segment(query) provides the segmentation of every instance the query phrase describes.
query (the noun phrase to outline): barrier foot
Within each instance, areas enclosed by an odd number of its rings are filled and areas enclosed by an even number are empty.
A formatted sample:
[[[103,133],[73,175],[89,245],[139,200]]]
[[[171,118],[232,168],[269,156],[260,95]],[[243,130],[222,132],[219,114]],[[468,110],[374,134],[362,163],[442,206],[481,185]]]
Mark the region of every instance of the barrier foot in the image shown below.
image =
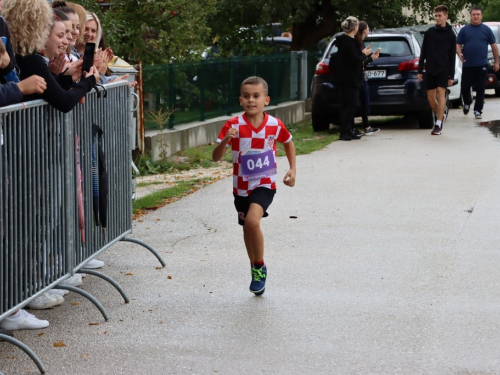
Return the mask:
[[[144,247],[154,254],[159,261],[162,265],[164,268],[166,265],[166,264],[158,253],[150,246],[139,240],[125,237],[121,239],[121,241],[130,242],[138,244]]]
[[[20,341],[14,338],[7,335],[1,334],[0,335],[0,340],[7,342],[17,347],[26,353],[35,363],[39,369],[42,374],[46,373],[45,367],[44,367],[42,362],[41,361],[38,357],[30,348]]]
[[[109,321],[109,317],[107,313],[101,303],[90,294],[87,292],[79,288],[61,283],[62,284],[58,284],[57,288],[60,289],[66,289],[66,290],[74,292],[81,295],[85,297],[89,300],[99,309],[105,320],[105,321]]]
[[[126,304],[130,302],[130,298],[128,296],[119,284],[114,280],[108,276],[102,273],[89,269],[82,268],[77,272],[82,273],[84,273],[96,276],[101,278],[105,280],[111,284],[116,288],[123,298]]]

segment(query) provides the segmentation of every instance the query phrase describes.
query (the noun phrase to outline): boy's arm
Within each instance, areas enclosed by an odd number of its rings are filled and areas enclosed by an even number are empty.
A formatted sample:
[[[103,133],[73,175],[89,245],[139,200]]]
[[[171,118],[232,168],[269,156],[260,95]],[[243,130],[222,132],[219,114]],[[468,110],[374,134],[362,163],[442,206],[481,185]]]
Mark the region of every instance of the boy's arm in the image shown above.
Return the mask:
[[[292,187],[295,185],[296,167],[296,158],[295,147],[293,141],[288,142],[283,144],[290,168],[288,172],[286,174],[283,180],[284,184],[288,186]]]
[[[238,134],[238,130],[234,128],[230,128],[223,139],[214,149],[212,155],[213,160],[216,161],[220,161],[222,158],[224,154],[226,147],[227,143]]]

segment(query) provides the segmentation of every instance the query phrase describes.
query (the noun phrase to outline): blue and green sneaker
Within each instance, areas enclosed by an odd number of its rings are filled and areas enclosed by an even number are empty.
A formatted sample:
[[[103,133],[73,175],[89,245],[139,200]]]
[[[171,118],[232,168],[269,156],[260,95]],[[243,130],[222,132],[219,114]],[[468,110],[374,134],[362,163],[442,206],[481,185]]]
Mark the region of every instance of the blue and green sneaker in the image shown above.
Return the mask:
[[[267,274],[267,268],[264,264],[261,268],[256,268],[252,267],[251,269],[252,277],[252,281],[250,285],[250,291],[256,295],[257,296],[261,295],[264,293]]]

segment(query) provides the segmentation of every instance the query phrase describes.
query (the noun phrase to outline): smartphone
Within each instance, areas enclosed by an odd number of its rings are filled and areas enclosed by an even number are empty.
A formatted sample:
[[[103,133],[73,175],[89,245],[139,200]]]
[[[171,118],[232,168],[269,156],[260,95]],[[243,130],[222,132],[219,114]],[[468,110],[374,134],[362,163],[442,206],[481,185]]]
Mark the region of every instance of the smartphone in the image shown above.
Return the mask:
[[[82,71],[82,78],[84,78],[85,74],[89,72],[94,63],[95,47],[95,43],[86,43],[85,45],[85,49],[83,58]]]

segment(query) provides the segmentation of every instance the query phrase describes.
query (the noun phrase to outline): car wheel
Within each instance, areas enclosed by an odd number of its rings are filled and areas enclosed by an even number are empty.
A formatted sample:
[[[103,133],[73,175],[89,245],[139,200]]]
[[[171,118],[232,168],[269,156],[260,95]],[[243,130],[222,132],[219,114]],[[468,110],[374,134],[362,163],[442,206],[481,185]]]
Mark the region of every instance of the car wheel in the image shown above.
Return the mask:
[[[424,129],[432,129],[434,126],[434,115],[431,109],[430,109],[417,113],[419,128]]]
[[[330,123],[327,117],[323,113],[316,111],[312,111],[311,118],[312,116],[312,126],[314,131],[324,131],[329,129]]]

